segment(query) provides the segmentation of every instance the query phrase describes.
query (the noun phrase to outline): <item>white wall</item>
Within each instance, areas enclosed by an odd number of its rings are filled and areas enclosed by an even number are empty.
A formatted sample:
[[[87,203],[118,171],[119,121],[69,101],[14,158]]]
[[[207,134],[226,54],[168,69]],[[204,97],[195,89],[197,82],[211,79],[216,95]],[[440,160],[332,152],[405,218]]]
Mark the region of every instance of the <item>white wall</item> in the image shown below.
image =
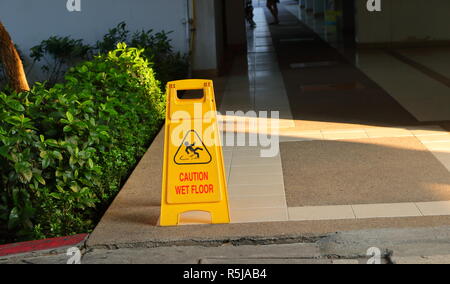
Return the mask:
[[[382,0],[382,12],[375,12],[371,13],[366,10],[366,1],[356,0],[356,17],[357,43],[379,43],[435,41],[450,41],[450,19],[449,15],[450,7],[450,0]]]
[[[218,66],[217,55],[216,22],[214,16],[216,14],[215,1],[209,0],[196,0],[196,21],[195,44],[194,66],[193,67],[194,70],[217,70]]]
[[[185,23],[187,19],[187,0],[81,0],[82,12],[68,12],[66,6],[67,0],[0,0],[0,19],[6,27],[14,41],[22,52],[28,53],[30,48],[53,35],[68,36],[77,39],[82,39],[87,43],[93,44],[107,33],[108,29],[115,27],[120,21],[125,21],[130,31],[146,29],[173,31],[171,35],[173,45],[176,50],[183,52],[188,52],[187,32]]]

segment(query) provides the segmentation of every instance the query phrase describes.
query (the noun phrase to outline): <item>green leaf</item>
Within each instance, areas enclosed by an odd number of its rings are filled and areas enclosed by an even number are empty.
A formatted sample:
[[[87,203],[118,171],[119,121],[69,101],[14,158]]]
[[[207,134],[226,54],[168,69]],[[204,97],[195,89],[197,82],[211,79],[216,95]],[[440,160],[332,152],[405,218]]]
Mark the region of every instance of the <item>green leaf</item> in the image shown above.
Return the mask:
[[[63,157],[61,153],[57,151],[53,151],[53,154],[55,158],[61,161],[63,160]]]
[[[48,157],[48,152],[46,151],[41,151],[40,153],[40,157],[44,159]]]
[[[72,123],[74,120],[74,118],[72,114],[68,111],[66,112],[66,116],[69,122]]]
[[[27,182],[30,182],[33,176],[32,170],[31,169],[27,169],[25,170],[20,173],[24,178]]]
[[[47,185],[46,184],[45,180],[42,176],[38,175],[39,176],[35,176],[36,180],[43,185]]]
[[[65,192],[62,186],[58,185],[56,185],[56,189],[57,188],[59,192],[64,193]]]
[[[51,193],[50,196],[53,197],[53,198],[58,200],[61,199],[60,195],[57,193]]]
[[[9,107],[17,111],[21,112],[25,111],[25,110],[24,106],[17,101],[13,100],[9,100],[6,102]]]
[[[7,146],[4,146],[0,147],[0,155],[6,158],[9,158],[9,148],[11,147]]]
[[[66,125],[63,129],[63,131],[67,133],[67,132],[71,132],[72,131],[72,127],[68,125]]]
[[[74,192],[76,193],[80,191],[80,187],[77,185],[74,185],[70,186],[70,189]]]
[[[71,156],[69,159],[69,163],[72,167],[76,162],[76,160],[74,156]]]
[[[53,139],[47,139],[45,143],[50,146],[55,147],[59,147],[59,145],[57,141]]]
[[[88,164],[90,168],[93,168],[94,166],[94,161],[93,163],[92,159],[88,159]]]
[[[79,68],[80,73],[84,73],[88,72],[88,68],[84,65],[82,66],[81,66],[80,70]]]
[[[9,215],[8,222],[8,229],[10,229],[10,230],[14,228],[18,225],[19,221],[19,211],[17,207],[14,207],[11,211]]]
[[[47,158],[44,158],[42,161],[42,168],[45,169],[46,169],[50,166],[51,160]]]

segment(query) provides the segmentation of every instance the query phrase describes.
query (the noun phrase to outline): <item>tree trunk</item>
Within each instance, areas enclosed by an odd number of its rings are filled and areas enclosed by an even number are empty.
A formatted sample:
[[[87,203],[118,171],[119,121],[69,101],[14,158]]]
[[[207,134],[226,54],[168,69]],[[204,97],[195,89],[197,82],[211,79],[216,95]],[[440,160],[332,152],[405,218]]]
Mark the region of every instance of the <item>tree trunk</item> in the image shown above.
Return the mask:
[[[4,68],[10,84],[13,89],[18,92],[26,91],[30,90],[26,77],[23,66],[22,61],[13,43],[9,34],[6,30],[2,23],[0,21],[0,62],[3,63]]]

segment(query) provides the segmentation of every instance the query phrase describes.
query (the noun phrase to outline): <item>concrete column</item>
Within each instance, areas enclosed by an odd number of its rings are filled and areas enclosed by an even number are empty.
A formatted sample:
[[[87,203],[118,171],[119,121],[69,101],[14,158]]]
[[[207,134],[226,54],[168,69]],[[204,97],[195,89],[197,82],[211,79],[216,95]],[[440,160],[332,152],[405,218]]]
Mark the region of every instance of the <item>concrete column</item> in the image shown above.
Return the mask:
[[[195,0],[196,23],[195,44],[193,58],[194,56],[193,65],[193,71],[195,75],[206,77],[215,77],[218,73],[218,60],[216,32],[216,14],[215,1],[207,0]]]
[[[246,36],[245,19],[244,0],[234,0],[232,1],[228,0],[223,1],[225,5],[226,29],[226,44],[229,49],[233,51],[238,52],[245,51],[246,45]]]
[[[305,7],[306,9],[306,0],[300,0],[299,3],[300,8],[304,9]]]
[[[246,38],[244,4],[244,0],[235,0],[231,1],[217,0],[195,0],[196,26],[196,31],[193,72],[195,76],[207,78],[217,76],[223,66],[226,50],[230,50],[233,52],[244,52],[246,47]]]
[[[307,12],[311,12],[313,11],[314,1],[315,0],[306,0],[306,5],[305,7]]]
[[[313,10],[314,16],[319,17],[324,15],[325,7],[326,3],[324,2],[327,0],[314,0],[313,6]]]

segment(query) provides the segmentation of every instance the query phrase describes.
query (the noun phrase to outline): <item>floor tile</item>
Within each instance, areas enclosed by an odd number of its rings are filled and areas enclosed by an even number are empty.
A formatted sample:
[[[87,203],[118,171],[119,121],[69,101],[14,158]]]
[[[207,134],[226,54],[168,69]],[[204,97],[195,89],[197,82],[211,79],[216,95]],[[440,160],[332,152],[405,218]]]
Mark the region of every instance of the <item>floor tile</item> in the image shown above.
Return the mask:
[[[450,215],[450,201],[443,201],[441,202],[426,202],[416,203],[417,206],[421,212],[424,216],[437,216]]]
[[[293,69],[307,68],[320,67],[325,67],[332,66],[338,64],[338,62],[334,61],[319,61],[317,62],[306,62],[294,63],[290,64],[290,67]]]
[[[281,160],[279,156],[275,157],[265,158],[256,157],[258,158],[241,157],[237,156],[233,157],[232,166],[262,165],[273,165],[273,164],[277,165],[281,163]]]
[[[232,160],[232,156],[226,156],[228,157],[224,157],[224,162],[225,166],[230,165],[231,165]]]
[[[320,140],[324,140],[323,135],[321,131],[320,130],[316,131],[311,131],[303,132],[305,131],[285,130],[281,130],[280,133],[280,142],[297,141],[305,141]]]
[[[296,207],[288,208],[289,216],[289,221],[296,221],[319,220],[336,220],[351,219],[355,219],[352,207],[349,205],[345,205],[341,206],[324,206],[302,207]]]
[[[268,195],[264,195],[246,196],[234,195],[230,196],[229,203],[230,209],[231,211],[236,210],[244,209],[261,208],[286,208],[286,201],[283,195],[274,196]]]
[[[346,132],[342,131],[343,132],[323,131],[323,136],[325,140],[331,140],[350,139],[360,139],[369,138],[366,132],[364,131],[350,131]]]
[[[270,195],[268,196],[279,195],[283,196],[285,195],[284,186],[281,184],[277,184],[275,185],[257,185],[259,186],[251,185],[236,185],[228,186],[228,191],[230,195],[236,196],[257,196]]]
[[[362,51],[358,53],[358,58],[357,67],[387,92],[394,98],[419,121],[442,121],[450,119],[450,110],[448,107],[450,100],[448,87],[440,82],[424,74],[424,73],[386,52],[381,50],[377,51]]]
[[[369,128],[371,129],[366,129],[367,135],[368,133],[369,138],[375,138],[394,137],[406,137],[413,136],[412,132],[406,129],[398,128]]]
[[[439,126],[424,126],[422,127],[410,127],[406,128],[408,129],[416,136],[422,136],[437,135],[441,135],[447,133],[444,129]]]
[[[282,175],[282,169],[280,165],[255,165],[251,166],[244,166],[237,168],[231,172],[235,176],[236,176],[256,174],[269,174]]]
[[[433,135],[419,136],[415,136],[423,143],[446,143],[450,142],[450,134],[446,133],[448,134]]]
[[[433,143],[423,143],[430,151],[435,152],[449,153],[450,151],[450,142],[435,142]]]
[[[365,88],[365,86],[364,85],[358,82],[354,82],[350,83],[329,84],[309,85],[305,85],[301,86],[301,90],[304,92],[329,92],[342,91],[361,90]]]
[[[287,221],[288,217],[287,210],[282,208],[263,208],[261,209],[254,209],[234,210],[230,212],[231,222],[234,223],[241,223],[262,222],[268,222]]]
[[[230,177],[229,185],[251,185],[272,184],[283,184],[283,175],[281,174],[250,174],[236,175],[232,174]],[[242,167],[245,169],[248,167]],[[279,166],[281,167],[281,163]]]
[[[232,151],[223,151],[223,158],[226,159],[230,160],[232,157]]]
[[[407,217],[418,217],[422,215],[417,207],[414,203],[394,203],[392,204],[378,204],[356,205],[352,205],[353,210],[357,219],[378,218],[384,218]]]

